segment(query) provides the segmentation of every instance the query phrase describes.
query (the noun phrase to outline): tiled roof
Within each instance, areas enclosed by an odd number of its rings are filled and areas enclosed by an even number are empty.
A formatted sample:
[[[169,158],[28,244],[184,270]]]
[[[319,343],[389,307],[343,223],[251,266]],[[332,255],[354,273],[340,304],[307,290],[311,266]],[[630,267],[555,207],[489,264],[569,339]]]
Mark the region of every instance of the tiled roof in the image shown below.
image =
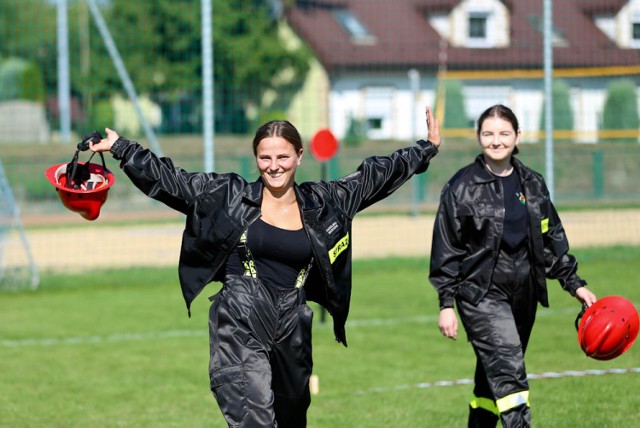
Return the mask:
[[[439,64],[440,35],[429,25],[428,14],[447,12],[459,4],[460,0],[300,0],[287,11],[287,20],[296,33],[309,45],[320,62],[330,71],[351,70],[405,69],[414,67],[425,70],[436,70]],[[554,67],[636,66],[640,64],[640,49],[621,49],[595,26],[592,15],[616,14],[627,2],[626,0],[564,0],[553,2],[553,26],[566,42],[566,47],[554,47],[553,52]],[[446,65],[448,70],[481,69],[541,68],[543,60],[543,36],[538,27],[543,22],[542,1],[516,0],[502,0],[511,14],[510,47],[493,49],[447,47],[446,52]],[[347,8],[358,18],[375,38],[373,43],[354,43],[332,14],[338,8]]]

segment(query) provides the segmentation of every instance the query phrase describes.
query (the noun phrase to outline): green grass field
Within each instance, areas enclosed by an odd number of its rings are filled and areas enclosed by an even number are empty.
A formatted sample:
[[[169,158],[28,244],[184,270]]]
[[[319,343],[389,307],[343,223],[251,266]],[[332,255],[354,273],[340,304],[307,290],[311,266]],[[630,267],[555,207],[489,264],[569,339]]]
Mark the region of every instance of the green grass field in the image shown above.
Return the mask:
[[[174,268],[97,272],[74,275],[44,274],[39,291],[0,294],[0,427],[226,427],[208,387],[208,296],[215,293],[219,286],[212,283],[194,303],[192,319],[187,317]],[[473,387],[466,383],[450,385],[445,382],[473,378],[474,357],[463,332],[456,342],[441,338],[437,328],[437,298],[427,279],[427,259],[397,259],[356,262],[354,266],[354,287],[352,308],[347,328],[349,349],[334,342],[329,320],[321,324],[320,310],[316,310],[314,337],[315,372],[319,377],[320,393],[313,396],[309,416],[309,427],[466,427],[467,404]],[[636,344],[625,355],[604,363],[585,357],[578,347],[574,322],[580,305],[553,281],[549,281],[551,308],[540,308],[527,357],[529,375],[553,372],[565,375],[530,380],[534,427],[638,427],[640,400],[640,345]],[[640,295],[638,284],[640,248],[602,248],[575,252],[581,262],[580,272],[598,296],[621,294],[638,304]],[[622,369],[623,373],[585,374],[571,377],[565,372]]]

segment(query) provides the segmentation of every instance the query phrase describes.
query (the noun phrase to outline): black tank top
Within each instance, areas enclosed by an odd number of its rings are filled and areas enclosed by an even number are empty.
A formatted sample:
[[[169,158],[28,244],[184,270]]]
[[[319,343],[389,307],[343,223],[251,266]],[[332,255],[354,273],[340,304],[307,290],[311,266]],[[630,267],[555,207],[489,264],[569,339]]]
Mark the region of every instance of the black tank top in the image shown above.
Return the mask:
[[[523,193],[518,174],[515,170],[508,176],[499,177],[502,183],[503,191],[503,198],[505,211],[504,226],[502,239],[502,243],[509,249],[516,249],[524,243],[527,237],[528,217],[526,207],[526,199]]]
[[[312,251],[305,229],[293,230],[280,229],[265,222],[260,218],[249,226],[247,234],[247,245],[254,261],[258,277],[265,285],[284,288],[295,288],[296,280],[302,269],[307,268],[312,258]],[[227,260],[226,273],[242,275],[244,271],[238,251],[234,251]]]

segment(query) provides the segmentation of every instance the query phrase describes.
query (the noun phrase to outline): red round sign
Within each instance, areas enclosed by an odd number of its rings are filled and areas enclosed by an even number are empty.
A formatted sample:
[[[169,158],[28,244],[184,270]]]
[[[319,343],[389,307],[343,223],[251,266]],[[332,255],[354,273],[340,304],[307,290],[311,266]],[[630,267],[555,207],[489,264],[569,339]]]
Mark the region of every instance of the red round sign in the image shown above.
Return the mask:
[[[337,151],[338,147],[338,141],[329,129],[322,129],[315,134],[310,143],[310,150],[313,156],[319,161],[323,162],[331,159]]]

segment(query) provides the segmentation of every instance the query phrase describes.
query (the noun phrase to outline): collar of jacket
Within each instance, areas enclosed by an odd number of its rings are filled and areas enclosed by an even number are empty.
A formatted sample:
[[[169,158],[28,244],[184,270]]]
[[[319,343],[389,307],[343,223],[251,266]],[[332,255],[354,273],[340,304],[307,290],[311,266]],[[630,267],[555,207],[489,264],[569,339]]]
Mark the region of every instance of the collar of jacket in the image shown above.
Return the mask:
[[[478,184],[492,182],[496,180],[496,176],[489,172],[486,167],[486,163],[483,154],[479,154],[475,160],[475,164],[477,167],[477,173],[475,174],[474,181]],[[513,156],[511,158],[511,163],[518,174],[521,181],[525,181],[530,179],[530,173],[529,171],[520,160]]]
[[[260,207],[262,201],[264,186],[263,180],[260,176],[256,181],[248,184],[243,191],[243,199],[248,203],[255,206]],[[294,183],[294,190],[297,201],[302,211],[309,211],[317,209],[321,207],[321,202],[318,198],[314,198],[306,192],[301,191],[301,187],[296,183]]]

